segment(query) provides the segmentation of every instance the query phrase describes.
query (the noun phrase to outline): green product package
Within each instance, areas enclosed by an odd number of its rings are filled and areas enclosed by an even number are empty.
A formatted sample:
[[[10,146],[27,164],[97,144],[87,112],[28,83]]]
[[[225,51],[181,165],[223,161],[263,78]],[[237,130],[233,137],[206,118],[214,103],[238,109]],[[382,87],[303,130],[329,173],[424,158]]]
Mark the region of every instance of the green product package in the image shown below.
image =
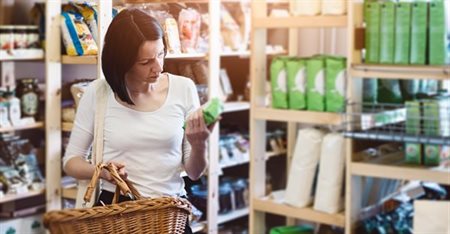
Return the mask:
[[[447,34],[445,8],[445,3],[441,0],[433,0],[430,2],[429,11],[430,15],[429,16],[429,64],[434,65],[443,65],[449,63],[449,58],[447,52],[447,47],[448,43]]]
[[[405,101],[406,113],[406,133],[411,134],[417,135],[421,133],[421,118],[422,120],[421,111],[421,102],[419,101],[407,101],[406,103]]]
[[[395,3],[391,2],[385,2],[381,4],[380,35],[380,63],[385,64],[393,64],[394,60],[394,52],[395,52],[394,48],[395,42],[394,38],[395,34],[394,35],[395,27]]]
[[[380,38],[380,3],[376,2],[364,2],[364,16],[366,24],[365,37],[365,63],[379,63]]]
[[[317,56],[309,59],[306,62],[307,84],[307,109],[313,111],[325,111],[324,93],[325,95],[325,74],[324,76],[325,70],[324,57]]]
[[[325,60],[325,74],[326,78],[325,89],[325,106],[327,112],[343,112],[345,105],[345,94],[346,72],[346,58],[342,57],[326,57]]]
[[[411,31],[411,41],[410,64],[426,64],[426,49],[427,33],[428,7],[427,2],[414,2],[412,5]]]
[[[377,95],[379,104],[380,103],[388,103],[399,104],[403,102],[400,86],[400,82],[397,80],[380,79],[379,81],[378,79],[378,95]]]
[[[440,158],[441,150],[441,146],[437,145],[425,144],[424,147],[424,164],[428,166],[436,166],[440,164]]]
[[[407,2],[400,2],[402,3],[397,3],[396,7],[395,20],[395,42],[394,63],[397,64],[409,64],[410,50],[411,28],[411,3]]]
[[[413,143],[405,143],[405,162],[411,164],[420,165],[422,162],[422,146],[421,144]]]
[[[286,61],[287,78],[288,94],[288,103],[289,109],[306,109],[306,97],[305,93],[306,89],[306,63],[305,59],[293,58]]]
[[[423,116],[424,124],[423,122],[424,130],[424,134],[431,136],[442,136],[446,137],[450,136],[450,99],[447,97],[436,97],[436,99],[432,99],[423,101]]]
[[[209,101],[202,105],[203,113],[204,120],[206,125],[208,126],[212,124],[218,120],[224,109],[224,107],[223,103],[219,98],[215,97],[209,100]],[[187,124],[184,124],[183,128],[185,128]]]
[[[271,89],[272,95],[272,107],[280,109],[288,109],[288,103],[287,80],[287,75],[286,68],[285,64],[286,58],[281,57],[273,58],[270,68]]]
[[[275,227],[270,230],[270,234],[312,234],[314,233],[314,229],[312,227],[306,226],[283,226],[281,227]]]

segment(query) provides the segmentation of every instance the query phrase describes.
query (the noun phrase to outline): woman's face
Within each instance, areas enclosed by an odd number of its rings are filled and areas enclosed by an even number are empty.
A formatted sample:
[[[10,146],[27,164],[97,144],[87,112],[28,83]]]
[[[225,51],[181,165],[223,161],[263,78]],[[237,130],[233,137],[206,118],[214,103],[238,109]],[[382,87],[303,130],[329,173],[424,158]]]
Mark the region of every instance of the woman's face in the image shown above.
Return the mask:
[[[130,81],[137,82],[153,83],[157,82],[163,70],[164,60],[164,45],[162,39],[151,41],[144,41],[140,47],[138,52],[136,61],[129,71],[127,72],[125,77]]]

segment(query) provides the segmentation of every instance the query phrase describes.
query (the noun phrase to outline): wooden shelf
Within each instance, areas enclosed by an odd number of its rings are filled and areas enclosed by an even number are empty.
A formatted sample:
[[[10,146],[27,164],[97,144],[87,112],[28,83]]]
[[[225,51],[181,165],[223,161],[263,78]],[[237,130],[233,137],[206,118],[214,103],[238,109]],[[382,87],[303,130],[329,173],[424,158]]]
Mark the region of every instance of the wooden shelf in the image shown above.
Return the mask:
[[[77,187],[72,187],[70,188],[62,188],[62,198],[71,199],[75,200],[77,196]]]
[[[450,80],[450,65],[444,66],[432,66],[424,65],[420,66],[416,65],[379,65],[357,64],[352,64],[350,73],[352,77],[365,78],[373,78],[396,79],[429,79],[446,80]]]
[[[258,211],[285,216],[298,219],[319,223],[332,225],[341,227],[345,227],[345,217],[344,213],[333,214],[329,214],[315,210],[310,207],[302,208],[298,208],[286,205],[272,200],[260,199],[253,199],[253,206],[256,211]]]
[[[71,122],[63,122],[62,125],[62,131],[65,132],[69,132],[71,131],[73,127],[73,123]]]
[[[0,128],[0,133],[9,132],[24,130],[35,129],[43,128],[44,126],[44,122],[36,122],[36,123],[28,125],[22,126],[10,127]]]
[[[225,214],[219,214],[218,217],[218,225],[234,220],[248,215],[249,214],[249,210],[248,207],[240,209],[236,210],[235,210]]]
[[[253,118],[270,121],[278,121],[293,122],[315,124],[333,125],[337,125],[342,122],[342,118],[341,114],[336,113],[320,112],[304,111],[292,110],[286,110],[267,108],[256,108],[251,111]]]
[[[394,179],[409,180],[420,180],[439,183],[441,184],[450,185],[450,169],[446,170],[440,170],[429,168],[417,166],[409,166],[405,164],[401,165],[387,165],[370,163],[356,162],[352,162],[351,165],[351,174],[355,175],[373,177]]]
[[[250,103],[248,102],[226,102],[224,105],[224,113],[227,113],[239,111],[249,110],[250,106]]]
[[[253,28],[315,28],[338,27],[347,27],[347,16],[306,16],[284,17],[276,17],[278,18],[273,17],[255,18],[253,21]]]
[[[18,50],[13,50],[10,52],[5,51],[7,50],[0,50],[0,61],[22,61],[22,60],[26,61],[39,60],[43,60],[44,58],[44,50],[42,49],[16,49]]]
[[[88,56],[76,56],[62,55],[62,64],[84,64],[82,65],[88,64],[92,64],[94,65],[98,63],[98,60],[96,55]]]
[[[0,197],[0,204],[1,204],[18,200],[22,199],[36,196],[41,195],[45,193],[45,190],[40,190],[38,191],[30,191],[25,193],[19,194],[8,194],[2,197]]]

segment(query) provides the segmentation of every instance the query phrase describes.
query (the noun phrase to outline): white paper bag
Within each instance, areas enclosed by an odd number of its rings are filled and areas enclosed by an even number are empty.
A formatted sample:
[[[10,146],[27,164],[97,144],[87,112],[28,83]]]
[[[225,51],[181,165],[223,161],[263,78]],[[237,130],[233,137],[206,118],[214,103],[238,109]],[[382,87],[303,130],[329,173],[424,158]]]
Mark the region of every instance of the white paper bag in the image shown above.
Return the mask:
[[[290,1],[291,9],[291,14],[294,16],[300,16],[305,15],[309,16],[316,15],[320,14],[321,10],[321,0],[292,0]]]
[[[345,0],[322,0],[321,9],[323,15],[341,15],[345,14],[347,10],[347,5],[346,7],[347,1]]]
[[[322,143],[318,178],[313,209],[332,214],[337,213],[343,209],[343,202],[342,191],[344,175],[345,157],[345,152],[344,139],[342,135],[337,133],[330,133],[325,136]]]
[[[416,200],[418,201],[414,201],[414,207],[413,230],[413,234],[450,234],[450,202],[448,201]]]
[[[311,193],[317,167],[319,160],[322,141],[324,134],[318,130],[309,128],[305,129],[299,130],[292,160],[289,172],[285,197],[285,203],[297,207],[303,207],[308,205],[312,202]]]

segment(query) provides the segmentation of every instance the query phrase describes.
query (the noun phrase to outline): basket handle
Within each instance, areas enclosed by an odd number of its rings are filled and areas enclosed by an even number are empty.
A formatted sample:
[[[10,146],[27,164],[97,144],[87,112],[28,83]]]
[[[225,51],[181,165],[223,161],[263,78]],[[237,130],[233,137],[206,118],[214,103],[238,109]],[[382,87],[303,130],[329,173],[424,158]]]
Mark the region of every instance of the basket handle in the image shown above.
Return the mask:
[[[91,198],[96,186],[100,176],[102,169],[107,169],[110,174],[116,183],[117,187],[116,192],[114,196],[113,202],[116,203],[120,190],[124,194],[132,199],[132,200],[141,199],[141,196],[134,186],[127,180],[123,180],[118,173],[117,168],[114,164],[110,163],[107,164],[103,163],[99,163],[96,167],[92,178],[87,188],[84,198],[84,200],[86,203],[90,201]]]

